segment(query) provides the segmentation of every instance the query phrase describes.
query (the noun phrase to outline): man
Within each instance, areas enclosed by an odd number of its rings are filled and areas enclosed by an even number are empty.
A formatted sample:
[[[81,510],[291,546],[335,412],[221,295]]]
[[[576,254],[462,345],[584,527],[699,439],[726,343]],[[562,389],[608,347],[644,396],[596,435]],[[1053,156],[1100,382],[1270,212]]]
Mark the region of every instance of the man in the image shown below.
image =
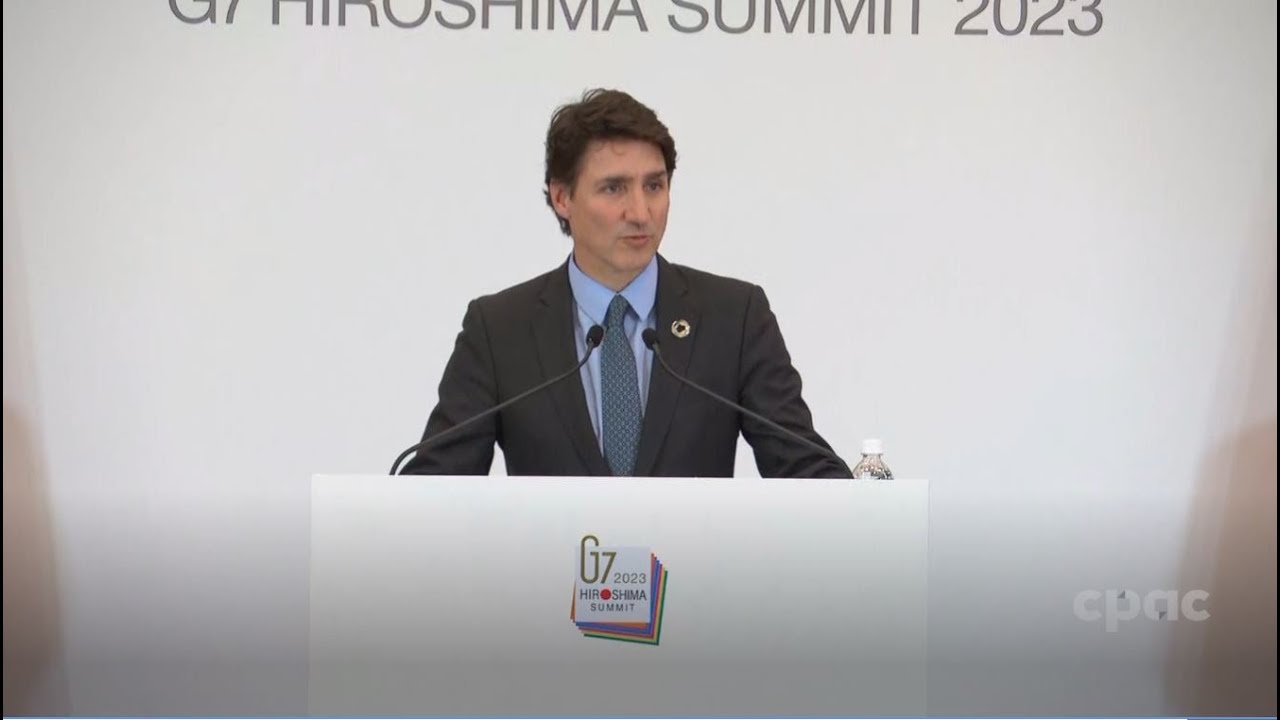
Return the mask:
[[[655,328],[663,356],[677,373],[827,448],[816,431],[778,326],[761,287],[672,264],[657,254],[666,226],[676,153],[672,136],[653,111],[621,91],[596,90],[554,112],[547,135],[545,195],[564,233],[573,239],[573,255],[555,270],[509,289],[471,302],[439,388],[439,402],[427,421],[424,440],[572,368],[586,351],[588,331],[597,324],[605,329],[604,340],[577,377],[571,377],[420,451],[403,469],[418,474],[488,474],[495,442],[502,447],[510,475],[732,476],[739,432],[750,442],[763,477],[849,477],[838,462],[679,383],[662,369],[642,340],[643,329]]]

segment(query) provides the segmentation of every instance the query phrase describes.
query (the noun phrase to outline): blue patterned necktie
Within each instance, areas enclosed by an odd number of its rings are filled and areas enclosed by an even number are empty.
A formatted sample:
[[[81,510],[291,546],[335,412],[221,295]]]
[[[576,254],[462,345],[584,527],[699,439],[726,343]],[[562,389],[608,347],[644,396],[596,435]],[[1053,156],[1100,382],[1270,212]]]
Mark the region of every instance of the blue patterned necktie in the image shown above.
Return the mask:
[[[605,334],[601,350],[602,424],[604,456],[615,476],[628,476],[634,473],[642,419],[635,357],[624,330],[624,319],[631,306],[622,295],[615,295],[608,308],[605,320]]]

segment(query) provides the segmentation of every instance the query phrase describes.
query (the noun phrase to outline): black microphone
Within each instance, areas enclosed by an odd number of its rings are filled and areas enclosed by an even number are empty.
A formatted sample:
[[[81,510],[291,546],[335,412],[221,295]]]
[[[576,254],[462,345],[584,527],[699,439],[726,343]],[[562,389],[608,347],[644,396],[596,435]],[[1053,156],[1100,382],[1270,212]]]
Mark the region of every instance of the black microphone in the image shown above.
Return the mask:
[[[820,453],[835,460],[852,479],[853,475],[846,463],[833,451],[811,440],[721,396],[676,373],[666,362],[659,348],[658,333],[650,327],[642,332],[642,339],[658,360],[662,368],[671,376],[680,382],[729,407],[754,419]]]
[[[399,455],[391,468],[390,475],[397,475],[401,464],[407,457],[428,446],[451,435],[464,428],[496,413],[577,373],[588,360],[594,350],[601,345],[605,330],[599,325],[593,325],[586,334],[586,351],[582,359],[576,366],[562,374],[530,389],[413,445]]]

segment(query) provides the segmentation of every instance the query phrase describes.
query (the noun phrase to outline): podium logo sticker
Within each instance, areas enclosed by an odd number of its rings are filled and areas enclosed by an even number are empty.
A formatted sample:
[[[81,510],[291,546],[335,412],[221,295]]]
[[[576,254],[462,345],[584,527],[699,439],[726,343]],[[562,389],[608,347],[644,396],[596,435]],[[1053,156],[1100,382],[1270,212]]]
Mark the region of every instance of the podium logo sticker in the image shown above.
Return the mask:
[[[570,619],[584,636],[654,645],[659,643],[667,576],[667,572],[661,561],[646,546],[603,546],[595,535],[583,535],[577,549]]]

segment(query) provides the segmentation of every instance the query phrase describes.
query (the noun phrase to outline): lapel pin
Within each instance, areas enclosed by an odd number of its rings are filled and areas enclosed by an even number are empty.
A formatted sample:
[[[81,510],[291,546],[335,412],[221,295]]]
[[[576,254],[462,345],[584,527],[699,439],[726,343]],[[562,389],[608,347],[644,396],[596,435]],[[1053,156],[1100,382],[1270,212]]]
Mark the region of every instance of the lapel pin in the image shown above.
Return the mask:
[[[671,330],[672,334],[676,337],[682,339],[688,336],[691,331],[691,325],[685,320],[681,319],[672,323]]]

